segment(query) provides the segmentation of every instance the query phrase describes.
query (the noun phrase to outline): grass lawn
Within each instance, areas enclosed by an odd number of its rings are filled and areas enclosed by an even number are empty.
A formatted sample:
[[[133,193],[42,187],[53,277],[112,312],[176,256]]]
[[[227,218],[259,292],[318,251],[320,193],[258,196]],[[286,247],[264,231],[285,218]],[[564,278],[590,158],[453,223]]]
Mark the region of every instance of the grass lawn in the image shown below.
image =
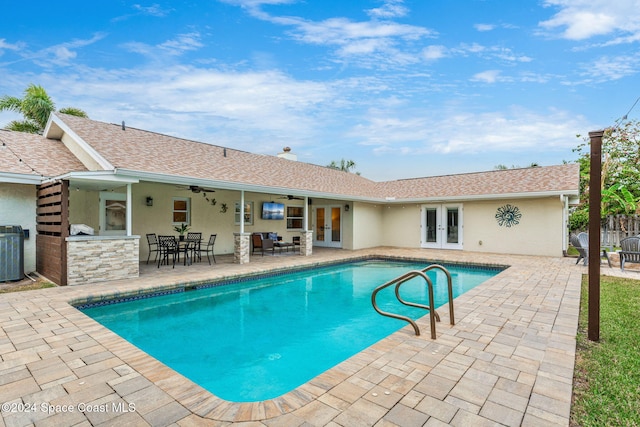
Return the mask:
[[[14,283],[8,282],[4,282],[0,283],[0,294],[6,293],[17,292],[39,289],[47,288],[52,287],[56,287],[56,285],[45,280],[36,280],[34,283],[28,280],[24,280],[19,282]]]
[[[588,314],[588,279],[586,274],[583,279],[580,314],[577,341],[576,365],[574,373],[574,387],[570,426],[640,426],[640,281],[604,276],[601,279],[600,342],[589,341],[587,337]]]

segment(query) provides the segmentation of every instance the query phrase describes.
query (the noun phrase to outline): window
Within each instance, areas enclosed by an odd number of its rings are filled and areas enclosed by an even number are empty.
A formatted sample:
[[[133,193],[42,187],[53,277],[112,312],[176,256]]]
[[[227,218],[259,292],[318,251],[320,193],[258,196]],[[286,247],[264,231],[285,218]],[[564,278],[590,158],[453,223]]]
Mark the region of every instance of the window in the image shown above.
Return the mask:
[[[100,235],[126,235],[126,226],[127,222],[126,218],[127,204],[127,195],[123,193],[111,192],[100,192],[100,211],[99,215],[100,225]]]
[[[287,229],[303,229],[304,213],[304,207],[300,206],[287,206],[286,211]]]
[[[245,202],[244,217],[244,224],[253,225],[253,214],[254,216],[253,202]],[[240,224],[241,210],[241,206],[240,202],[235,202],[235,224],[238,225]]]
[[[175,226],[183,223],[190,224],[190,198],[173,198],[173,213],[172,222]]]

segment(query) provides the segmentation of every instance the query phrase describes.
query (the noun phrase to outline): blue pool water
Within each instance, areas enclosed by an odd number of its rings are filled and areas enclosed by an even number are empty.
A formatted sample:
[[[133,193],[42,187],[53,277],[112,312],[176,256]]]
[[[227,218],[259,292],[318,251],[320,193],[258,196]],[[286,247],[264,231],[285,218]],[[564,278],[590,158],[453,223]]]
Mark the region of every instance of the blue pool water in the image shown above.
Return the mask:
[[[410,270],[423,268],[428,265],[384,260],[343,264],[168,295],[87,308],[83,308],[83,312],[157,359],[223,399],[236,402],[259,401],[277,397],[297,387],[408,324],[403,321],[384,317],[375,312],[371,304],[371,294],[374,288]],[[457,267],[447,267],[452,274],[454,295],[459,295],[497,274],[500,270]],[[392,286],[379,293],[377,300],[381,309],[403,314],[415,319],[427,315],[427,311],[401,305],[396,300]],[[415,279],[402,285],[401,294],[405,300],[428,304],[428,296],[424,280]],[[439,271],[432,271],[428,274],[434,282],[436,308],[447,303],[447,283],[445,275]],[[429,331],[422,331],[424,338],[429,340]]]

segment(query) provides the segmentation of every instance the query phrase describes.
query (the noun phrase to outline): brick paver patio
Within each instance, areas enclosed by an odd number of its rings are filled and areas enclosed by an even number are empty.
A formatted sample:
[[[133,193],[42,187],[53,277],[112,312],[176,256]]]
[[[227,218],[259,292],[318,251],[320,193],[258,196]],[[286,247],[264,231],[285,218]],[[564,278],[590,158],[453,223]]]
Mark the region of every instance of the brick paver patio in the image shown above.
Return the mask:
[[[463,252],[382,248],[360,251],[314,249],[313,257],[294,255],[252,257],[251,264],[234,265],[231,256],[216,256],[218,263],[210,267],[206,262],[191,266],[160,267],[142,264],[140,277],[124,281],[14,293],[0,295],[0,401],[3,405],[0,426],[143,425],[160,426],[172,425],[319,426],[481,426],[488,425],[525,426],[568,425],[570,409],[581,277],[587,269],[568,258],[509,256]],[[511,265],[508,269],[455,300],[456,326],[449,326],[446,306],[438,310],[443,321],[437,324],[437,340],[430,340],[428,315],[418,321],[423,334],[417,338],[409,325],[295,390],[273,400],[254,403],[234,403],[221,400],[96,323],[68,304],[97,298],[166,289],[182,284],[333,260],[379,254],[442,261]]]

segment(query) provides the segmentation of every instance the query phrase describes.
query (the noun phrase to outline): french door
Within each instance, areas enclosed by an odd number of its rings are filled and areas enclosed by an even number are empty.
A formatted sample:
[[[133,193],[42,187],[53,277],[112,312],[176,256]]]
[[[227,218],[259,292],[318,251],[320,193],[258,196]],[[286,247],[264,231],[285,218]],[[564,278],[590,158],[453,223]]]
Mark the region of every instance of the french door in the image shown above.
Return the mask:
[[[421,247],[428,248],[459,249],[463,249],[463,225],[462,204],[434,204],[432,205],[423,205],[421,227],[422,231],[421,242]]]
[[[341,218],[342,206],[318,206],[314,208],[313,217],[314,245],[328,247],[342,247],[342,229]]]

